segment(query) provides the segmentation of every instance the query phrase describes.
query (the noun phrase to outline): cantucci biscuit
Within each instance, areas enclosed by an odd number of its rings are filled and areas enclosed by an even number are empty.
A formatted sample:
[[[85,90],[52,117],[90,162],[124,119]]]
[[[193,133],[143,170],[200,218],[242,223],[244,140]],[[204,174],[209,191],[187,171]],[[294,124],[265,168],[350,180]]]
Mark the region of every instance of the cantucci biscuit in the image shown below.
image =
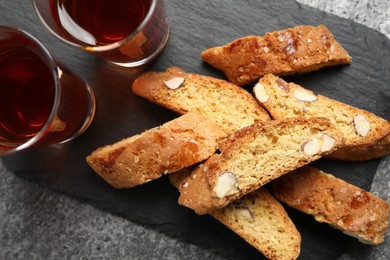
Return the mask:
[[[324,67],[351,63],[352,59],[344,48],[336,41],[331,33],[323,24],[317,27],[309,26],[298,26],[283,30],[265,34],[264,37],[256,36],[249,36],[238,39],[224,46],[214,47],[206,50],[200,55],[204,60],[215,68],[222,70],[230,81],[240,86],[244,85],[257,80],[266,74],[271,73],[277,75],[288,75],[313,71]]]
[[[252,124],[258,121],[266,121],[270,120],[268,113],[261,107],[250,93],[243,89],[229,82],[211,77],[195,74],[186,73],[186,72],[177,67],[171,67],[165,72],[148,72],[143,74],[136,79],[132,85],[132,89],[134,93],[162,106],[181,114],[191,111],[201,114],[208,117],[219,125],[228,135],[241,128]]]
[[[221,209],[210,212],[211,215],[245,240],[269,259],[297,259],[300,253],[301,237],[299,232],[283,207],[268,191],[266,188],[262,187],[238,200]],[[169,177],[172,184],[181,191],[187,184],[187,179],[191,171],[186,170],[171,174]]]
[[[294,224],[281,204],[268,192],[266,188],[262,187],[221,209],[210,212],[212,216],[239,235],[269,259],[297,259],[300,252],[301,238],[299,233]]]
[[[98,174],[115,188],[124,188],[133,187],[150,181],[160,177],[165,174],[175,172],[186,167],[197,163],[206,159],[215,153],[223,139],[228,135],[217,125],[206,117],[195,113],[187,113],[174,120],[168,122],[159,127],[148,130],[138,135],[124,139],[114,144],[105,146],[98,149],[86,158],[87,162],[94,170]]]
[[[344,136],[344,145],[328,156],[329,158],[354,161],[365,160],[381,157],[390,153],[390,122],[369,112],[323,96],[314,94],[313,92],[293,83],[287,83],[282,79],[272,74],[268,74],[258,81],[253,90],[255,96],[261,104],[270,114],[272,118],[277,119],[296,117],[311,117],[322,116],[328,118]]]
[[[290,206],[310,215],[314,216],[317,221],[327,223],[349,235],[355,237],[362,242],[368,244],[376,245],[384,241],[384,237],[388,228],[389,216],[389,204],[375,195],[331,175],[323,172],[313,167],[305,166],[281,177],[272,182],[273,193],[276,198]]]
[[[220,148],[220,154],[215,154],[193,171],[179,198],[179,203],[192,209],[199,214],[206,214],[216,209],[221,208],[277,178],[293,170],[320,158],[336,149],[342,142],[342,136],[326,118],[292,118],[283,120],[274,120],[255,124],[241,129],[230,136]]]

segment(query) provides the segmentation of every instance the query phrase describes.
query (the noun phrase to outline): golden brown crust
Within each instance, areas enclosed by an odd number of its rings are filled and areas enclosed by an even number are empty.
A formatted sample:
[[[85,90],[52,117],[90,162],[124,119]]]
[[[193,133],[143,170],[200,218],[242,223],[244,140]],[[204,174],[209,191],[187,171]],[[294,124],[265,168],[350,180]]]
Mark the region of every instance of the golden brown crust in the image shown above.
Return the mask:
[[[209,214],[240,236],[269,259],[297,259],[300,253],[301,237],[299,232],[283,207],[267,190],[264,186],[255,191],[221,209],[213,211]],[[187,168],[179,172],[168,175],[171,182],[180,192],[186,187],[191,171]]]
[[[187,113],[187,114],[166,123],[160,127],[148,130],[139,135],[124,139],[112,145],[108,145],[100,148],[93,152],[87,159],[88,164],[103,178],[115,188],[124,188],[139,185],[160,177],[164,174],[171,173],[204,160],[211,156],[218,148],[221,141],[226,137],[226,133],[222,131],[219,127],[206,117],[193,113]]]
[[[277,75],[289,75],[297,73],[304,73],[319,69],[323,67],[351,63],[352,59],[347,52],[334,38],[330,31],[323,24],[317,27],[309,26],[300,26],[270,33],[266,33],[264,37],[254,36],[249,36],[238,39],[224,46],[214,47],[204,51],[200,56],[211,65],[223,71],[231,82],[241,86],[257,80],[264,75],[270,73]]]
[[[171,174],[169,176],[170,183],[177,189],[181,192],[182,186],[183,185],[185,184],[186,180],[191,174],[194,168],[192,167],[188,167],[181,170]]]
[[[313,92],[293,83],[287,83],[283,79],[271,74],[264,76],[254,88],[254,92],[257,93],[258,101],[270,114],[273,119],[279,119],[293,117],[312,117],[321,116],[329,118],[334,125],[342,132],[345,138],[344,145],[327,157],[334,159],[358,161],[381,157],[390,153],[390,122],[369,112],[326,97],[319,95],[315,95]],[[310,102],[299,100],[296,95],[297,91],[300,93],[307,93],[312,100]],[[361,117],[367,122],[368,129],[363,125],[357,126],[355,119]],[[361,130],[365,130],[368,132],[359,131],[359,126]],[[301,94],[301,99],[305,99]]]
[[[390,131],[387,135],[374,141],[370,144],[355,145],[350,147],[346,146],[340,148],[335,151],[331,154],[326,157],[339,160],[358,161],[369,160],[375,158],[379,158],[390,154]],[[387,128],[385,125],[383,129]]]
[[[382,243],[388,227],[389,215],[389,203],[368,192],[333,176],[325,173],[313,167],[305,166],[272,182],[273,194],[280,200],[288,205],[313,216],[317,221],[327,223],[349,235],[354,236],[364,243],[377,245],[376,244]]]
[[[286,173],[320,158],[336,149],[342,142],[342,136],[326,118],[292,118],[283,120],[277,120],[255,124],[239,130],[229,137],[226,144],[221,145],[220,154],[215,154],[193,171],[187,183],[186,188],[182,190],[178,203],[193,209],[199,214],[205,214],[211,211],[222,207]],[[332,140],[331,145],[324,145],[328,140]]]
[[[132,89],[135,94],[143,97],[151,101],[181,114],[191,111],[204,115],[208,117],[219,125],[228,135],[243,127],[254,123],[257,121],[266,121],[270,120],[268,113],[259,105],[251,94],[245,90],[229,82],[211,77],[195,74],[187,73],[177,67],[171,67],[165,72],[148,72],[143,74],[136,79],[132,85]],[[166,82],[173,79],[181,79],[185,81],[176,89],[171,89],[167,86]]]

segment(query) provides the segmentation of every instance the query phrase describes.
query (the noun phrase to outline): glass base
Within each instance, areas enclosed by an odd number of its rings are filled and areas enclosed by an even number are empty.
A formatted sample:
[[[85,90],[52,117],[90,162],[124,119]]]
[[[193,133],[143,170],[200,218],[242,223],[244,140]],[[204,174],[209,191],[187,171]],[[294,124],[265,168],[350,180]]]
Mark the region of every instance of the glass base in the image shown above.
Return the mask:
[[[162,52],[166,45],[168,41],[170,33],[168,29],[168,31],[165,37],[159,46],[154,53],[143,59],[138,61],[126,62],[121,62],[107,61],[118,66],[128,68],[133,68],[141,66],[146,64],[152,61],[153,60]]]
[[[92,122],[95,116],[96,110],[96,100],[95,95],[91,87],[90,86],[86,81],[85,83],[86,84],[85,86],[89,95],[90,95],[90,101],[89,108],[87,112],[87,116],[83,124],[78,131],[71,136],[65,140],[59,143],[60,144],[62,144],[70,141],[74,139],[82,134],[88,129]]]

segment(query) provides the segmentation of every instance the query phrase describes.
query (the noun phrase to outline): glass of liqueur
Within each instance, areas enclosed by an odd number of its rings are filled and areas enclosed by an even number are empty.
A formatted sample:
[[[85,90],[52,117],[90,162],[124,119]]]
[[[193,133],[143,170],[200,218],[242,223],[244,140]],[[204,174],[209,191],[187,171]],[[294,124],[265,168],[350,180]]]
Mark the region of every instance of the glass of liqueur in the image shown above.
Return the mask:
[[[62,143],[75,138],[86,130],[94,117],[95,109],[95,102],[94,95],[89,85],[82,79],[56,63],[45,47],[29,34],[16,28],[0,26],[0,156],[32,147]]]
[[[163,0],[33,0],[34,6],[41,20],[52,33],[63,41],[69,44],[93,53],[115,64],[125,67],[137,67],[145,64],[157,57],[164,48],[167,42],[169,35],[169,29],[166,18]]]

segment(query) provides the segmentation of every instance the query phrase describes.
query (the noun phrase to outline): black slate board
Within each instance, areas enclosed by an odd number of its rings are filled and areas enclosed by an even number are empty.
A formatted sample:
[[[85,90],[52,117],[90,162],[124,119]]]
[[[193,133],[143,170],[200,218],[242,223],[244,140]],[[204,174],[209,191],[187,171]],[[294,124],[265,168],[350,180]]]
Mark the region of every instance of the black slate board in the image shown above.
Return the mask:
[[[97,99],[97,113],[94,122],[84,135],[67,144],[41,149],[37,149],[3,157],[4,163],[17,175],[59,192],[63,192],[103,209],[166,234],[179,240],[196,244],[226,259],[245,259],[262,258],[261,254],[232,232],[209,216],[198,216],[190,210],[177,204],[178,193],[169,183],[166,177],[132,189],[115,190],[95,174],[85,162],[84,158],[98,147],[115,142],[125,137],[133,135],[177,117],[177,115],[132,94],[130,88],[132,80],[140,73],[147,70],[162,71],[171,66],[178,66],[189,72],[224,78],[223,74],[204,63],[199,57],[200,51],[213,46],[225,44],[239,37],[250,35],[262,35],[267,32],[303,24],[317,25],[321,23],[327,26],[338,40],[349,52],[354,59],[352,65],[330,68],[308,74],[287,78],[315,92],[370,111],[390,120],[390,42],[384,35],[356,23],[305,6],[293,1],[259,1],[251,0],[236,2],[232,0],[196,1],[166,1],[171,29],[170,40],[161,56],[147,67],[133,70],[119,68],[107,64],[95,57],[64,45],[45,31],[32,11],[32,7],[21,0],[16,0],[10,3],[1,2],[0,23],[21,27],[35,35],[65,64],[75,69],[89,80],[95,91]],[[312,218],[294,210],[287,209],[302,235],[302,247],[300,259],[334,259],[356,247],[368,247],[326,225],[315,222]],[[368,191],[380,159],[357,163],[328,161],[323,159],[314,164],[319,167]]]

